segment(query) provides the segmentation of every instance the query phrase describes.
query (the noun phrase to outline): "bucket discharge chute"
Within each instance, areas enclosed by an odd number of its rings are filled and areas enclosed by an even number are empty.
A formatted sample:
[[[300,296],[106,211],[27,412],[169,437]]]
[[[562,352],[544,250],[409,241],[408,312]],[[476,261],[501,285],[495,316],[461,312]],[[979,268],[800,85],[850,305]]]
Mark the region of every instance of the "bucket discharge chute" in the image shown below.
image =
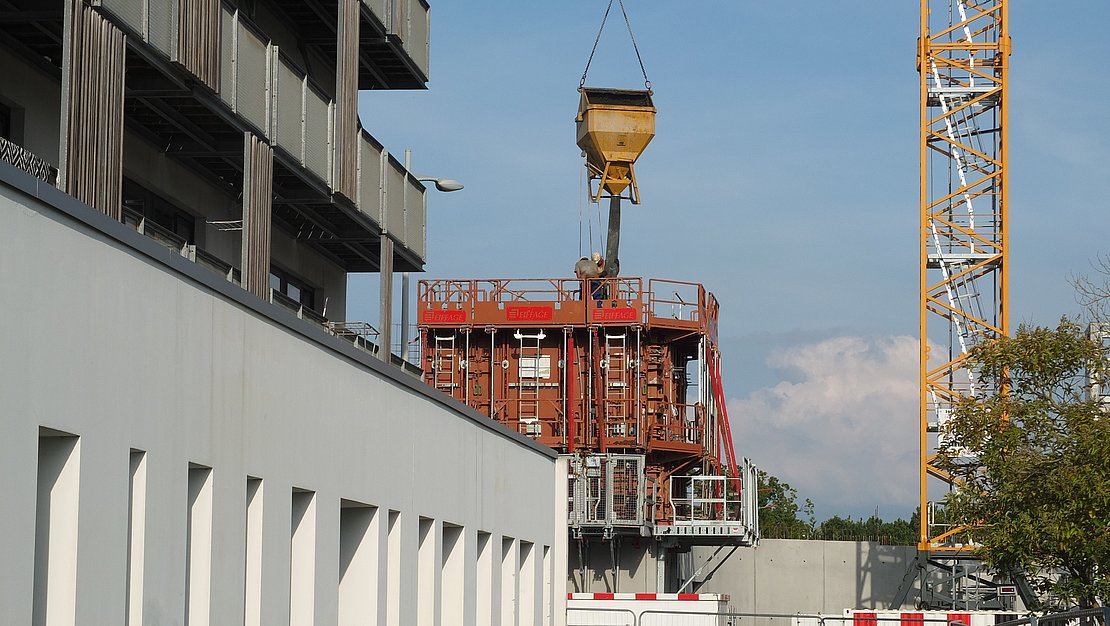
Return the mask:
[[[609,197],[627,197],[634,203],[639,203],[639,195],[633,166],[655,134],[655,110],[649,90],[633,90],[580,87],[581,98],[576,122],[578,146],[584,151],[590,182],[590,194],[593,202],[599,202],[603,194]],[[593,179],[599,180],[597,191],[593,190]],[[629,196],[622,196],[626,189],[630,189]]]

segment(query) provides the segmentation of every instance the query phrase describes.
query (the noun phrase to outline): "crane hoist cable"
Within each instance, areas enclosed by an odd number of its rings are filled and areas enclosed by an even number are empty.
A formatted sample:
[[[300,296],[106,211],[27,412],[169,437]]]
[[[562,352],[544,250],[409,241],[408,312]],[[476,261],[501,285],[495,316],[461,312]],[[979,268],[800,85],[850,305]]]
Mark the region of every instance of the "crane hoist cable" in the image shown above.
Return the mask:
[[[630,22],[622,0],[617,0],[626,24],[635,53],[644,79],[645,89],[651,93],[651,83],[647,75]],[[604,14],[588,60],[579,84],[580,88],[584,86],[587,78],[588,72],[597,48],[609,14],[613,4],[613,0],[609,0],[606,10]]]

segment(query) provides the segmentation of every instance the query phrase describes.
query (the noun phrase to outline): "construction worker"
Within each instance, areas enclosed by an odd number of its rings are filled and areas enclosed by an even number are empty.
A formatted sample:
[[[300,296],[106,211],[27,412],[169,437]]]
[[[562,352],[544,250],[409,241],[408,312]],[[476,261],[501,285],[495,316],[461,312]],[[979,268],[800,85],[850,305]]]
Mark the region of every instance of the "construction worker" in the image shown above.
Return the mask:
[[[597,300],[605,299],[607,290],[604,283],[600,278],[604,271],[605,265],[605,261],[597,251],[592,254],[592,260],[583,257],[575,264],[575,274],[578,279],[588,281],[587,283],[592,299]]]

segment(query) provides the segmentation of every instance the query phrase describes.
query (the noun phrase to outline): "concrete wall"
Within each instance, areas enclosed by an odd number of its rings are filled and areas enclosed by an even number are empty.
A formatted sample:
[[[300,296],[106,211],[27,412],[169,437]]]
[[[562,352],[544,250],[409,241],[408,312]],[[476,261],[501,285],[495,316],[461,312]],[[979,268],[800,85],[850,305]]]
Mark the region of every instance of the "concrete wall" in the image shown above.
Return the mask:
[[[0,338],[0,485],[5,498],[0,523],[0,624],[124,624],[128,615],[147,624],[474,624],[499,623],[499,615],[528,625],[561,611],[565,574],[565,474],[551,453],[245,292],[44,184],[0,163],[0,292],[5,293]]]
[[[874,543],[792,540],[763,540],[757,548],[741,548],[706,580],[705,574],[714,571],[712,563],[699,578],[699,591],[729,593],[734,610],[744,612],[775,613],[822,613],[841,614],[845,608],[887,608],[894,598],[905,573],[912,563],[916,552],[914,547],[878,545]],[[694,550],[694,568],[699,567],[713,550],[701,548]]]
[[[819,613],[839,615],[847,608],[889,608],[907,571],[912,565],[916,551],[914,547],[887,546],[871,543],[791,540],[764,540],[755,548],[738,548],[726,561],[719,560],[732,549],[725,547],[710,564],[702,569],[686,592],[729,594],[734,611],[748,613]],[[669,555],[664,589],[659,588],[658,546],[652,539],[626,539],[619,546],[615,574],[608,542],[594,541],[583,544],[583,558],[579,556],[579,543],[572,540],[569,545],[568,592],[656,593],[677,591],[682,581],[675,552]],[[718,548],[714,547],[697,547],[692,550],[691,571],[697,571]],[[584,571],[579,565],[584,561],[589,565]]]

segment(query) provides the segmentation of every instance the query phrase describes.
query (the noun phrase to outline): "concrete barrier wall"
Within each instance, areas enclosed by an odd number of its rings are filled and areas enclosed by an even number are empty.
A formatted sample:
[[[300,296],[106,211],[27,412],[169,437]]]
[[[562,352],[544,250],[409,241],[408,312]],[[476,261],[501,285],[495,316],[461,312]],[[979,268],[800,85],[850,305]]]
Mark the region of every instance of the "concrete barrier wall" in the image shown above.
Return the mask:
[[[881,545],[874,543],[795,540],[763,540],[757,548],[739,548],[725,561],[720,561],[732,548],[723,548],[709,565],[701,568],[715,551],[716,547],[697,547],[692,550],[692,564],[688,571],[700,570],[686,592],[729,594],[734,611],[749,613],[823,613],[840,614],[847,608],[888,608],[915,556],[915,547]],[[659,546],[653,539],[625,538],[618,545],[615,570],[609,543],[595,540],[581,546],[572,540],[569,547],[568,592],[587,592],[650,593],[676,591],[682,582],[676,564],[681,554],[668,554],[667,578],[661,588],[658,562]]]
[[[896,595],[904,575],[912,563],[917,550],[913,547],[880,545],[875,543],[795,540],[763,540],[756,549],[740,548],[715,571],[713,563],[697,578],[699,591],[730,594],[733,608],[741,612],[776,613],[839,613],[848,608],[887,608]],[[694,568],[699,567],[713,549],[699,548],[694,550]]]

